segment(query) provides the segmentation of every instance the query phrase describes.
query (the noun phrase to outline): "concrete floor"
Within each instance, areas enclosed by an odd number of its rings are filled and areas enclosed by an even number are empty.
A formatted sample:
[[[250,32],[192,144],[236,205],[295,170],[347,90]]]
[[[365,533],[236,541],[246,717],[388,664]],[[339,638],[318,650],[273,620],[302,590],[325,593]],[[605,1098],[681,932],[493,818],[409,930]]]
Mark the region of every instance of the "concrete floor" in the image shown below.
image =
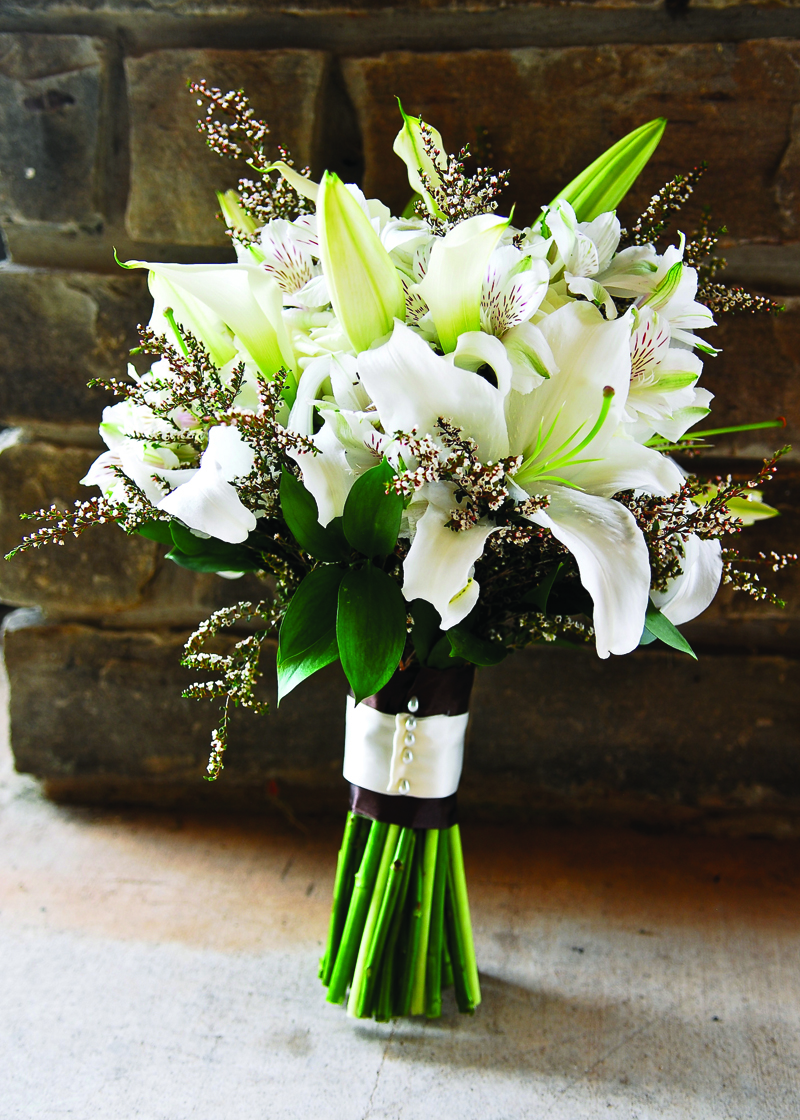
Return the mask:
[[[465,845],[485,1001],[474,1018],[458,1016],[450,1000],[441,1022],[357,1023],[325,1002],[315,972],[325,930],[338,835],[321,823],[304,833],[282,821],[215,819],[141,812],[116,813],[58,807],[43,800],[32,782],[9,772],[0,777],[0,1053],[0,1120],[73,1117],[79,1120],[297,1120],[430,1120],[591,1120],[796,1119],[800,1114],[800,847],[797,842],[465,828]]]

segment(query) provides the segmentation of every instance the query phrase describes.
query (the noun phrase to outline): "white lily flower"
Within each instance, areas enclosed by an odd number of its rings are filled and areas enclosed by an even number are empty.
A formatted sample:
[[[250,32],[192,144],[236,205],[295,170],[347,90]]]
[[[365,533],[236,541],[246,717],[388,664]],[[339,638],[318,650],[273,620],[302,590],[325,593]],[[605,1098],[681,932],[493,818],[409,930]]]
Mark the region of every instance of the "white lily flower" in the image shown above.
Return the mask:
[[[346,499],[357,476],[348,463],[346,452],[336,433],[336,427],[326,415],[322,428],[311,437],[318,453],[293,451],[287,452],[300,466],[304,486],[313,496],[317,505],[319,523],[326,527],[332,519],[342,515]]]
[[[227,426],[214,426],[209,431],[208,445],[200,460],[200,466],[183,485],[179,486],[157,503],[158,508],[177,518],[190,528],[206,535],[228,543],[243,543],[256,525],[256,517],[242,503],[233,484],[234,479],[248,475],[252,470],[255,459],[255,452],[243,439],[236,428]]]
[[[238,264],[208,265],[183,265],[129,261],[125,267],[146,267],[157,277],[168,282],[173,292],[186,293],[194,300],[193,306],[200,304],[215,317],[214,321],[224,323],[239,340],[265,374],[274,375],[282,366],[294,371],[295,359],[287,329],[282,317],[282,302],[280,290],[274,280],[261,267]],[[182,324],[194,334],[192,321]],[[234,355],[228,353],[221,365]],[[173,308],[177,320],[180,309]]]
[[[417,289],[430,310],[443,350],[448,353],[454,350],[460,334],[479,330],[481,325],[481,301],[484,281],[491,256],[510,220],[490,214],[482,214],[466,220],[450,229],[444,237],[435,239],[425,275]]]
[[[652,592],[651,598],[655,606],[676,626],[692,620],[709,606],[717,592],[723,571],[723,565],[720,540],[700,538],[693,533],[684,543],[684,556],[681,563],[681,575],[669,581],[666,592]]]
[[[363,352],[358,358],[359,377],[377,408],[385,433],[417,431],[435,436],[437,420],[442,416],[449,419],[476,440],[482,460],[494,462],[508,454],[508,440],[504,415],[504,393],[483,378],[439,356],[409,327],[397,321],[389,341],[375,349]],[[499,349],[495,352],[497,363],[508,361],[498,353],[503,345],[493,339]],[[510,381],[510,366],[503,374]]]
[[[474,565],[483,552],[486,539],[497,527],[486,519],[464,532],[454,532],[447,525],[451,510],[457,507],[453,486],[442,483],[426,485],[425,493],[428,503],[424,513],[416,521],[416,529],[410,549],[404,563],[403,594],[408,602],[420,597],[433,604],[441,616],[443,629],[447,630],[461,622],[471,611],[479,596],[479,586],[473,577]]]

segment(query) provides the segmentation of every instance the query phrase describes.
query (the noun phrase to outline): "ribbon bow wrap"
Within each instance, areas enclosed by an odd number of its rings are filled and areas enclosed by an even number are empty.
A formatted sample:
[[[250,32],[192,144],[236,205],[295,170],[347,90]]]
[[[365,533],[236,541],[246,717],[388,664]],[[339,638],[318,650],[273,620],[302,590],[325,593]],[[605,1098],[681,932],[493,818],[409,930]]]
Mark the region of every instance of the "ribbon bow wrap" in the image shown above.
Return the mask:
[[[397,671],[382,691],[356,705],[352,696],[348,697],[343,775],[351,784],[351,810],[372,819],[414,828],[447,829],[457,822],[456,793],[461,774],[470,695],[474,674],[473,667],[440,670],[416,667]]]

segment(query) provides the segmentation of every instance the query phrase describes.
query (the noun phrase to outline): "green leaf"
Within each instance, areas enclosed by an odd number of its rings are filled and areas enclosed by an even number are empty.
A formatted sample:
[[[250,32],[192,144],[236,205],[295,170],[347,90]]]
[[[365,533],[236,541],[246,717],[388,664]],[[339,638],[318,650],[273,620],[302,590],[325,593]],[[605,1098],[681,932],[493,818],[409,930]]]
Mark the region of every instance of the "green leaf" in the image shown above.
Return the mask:
[[[392,552],[397,540],[403,508],[403,500],[397,493],[386,491],[387,484],[393,479],[395,472],[385,458],[380,464],[370,469],[358,478],[351,489],[345,504],[342,523],[345,536],[351,546],[369,558],[384,557]]]
[[[428,667],[436,669],[448,669],[454,667],[454,652],[447,633],[445,633],[435,644],[428,655],[426,663]]]
[[[571,204],[579,221],[590,221],[603,212],[615,210],[647,163],[658,145],[667,123],[666,118],[657,118],[639,127],[612,146],[555,196],[551,205],[559,199],[564,199]]]
[[[355,695],[356,704],[383,687],[398,667],[406,643],[406,618],[407,606],[397,583],[370,562],[361,567],[347,571],[339,588],[336,632],[342,666]]]
[[[327,562],[347,561],[349,550],[342,535],[339,518],[324,528],[318,521],[318,508],[313,495],[304,487],[303,483],[284,470],[280,481],[280,499],[282,512],[287,525],[295,539],[302,549],[318,559]]]
[[[508,650],[500,643],[480,638],[459,626],[454,626],[445,633],[450,641],[453,654],[477,666],[487,666],[497,664],[507,656]]]
[[[564,566],[563,563],[559,563],[557,567],[539,584],[530,590],[522,597],[522,601],[527,604],[531,604],[539,609],[541,612],[546,613],[549,597],[554,584],[560,572]]]
[[[141,535],[149,539],[171,547],[173,543],[173,539],[171,534],[170,523],[166,521],[156,520],[153,520],[143,523],[137,527],[136,532]]]
[[[213,547],[214,542],[212,538],[199,537],[177,521],[172,521],[169,527],[173,543],[180,552],[190,556],[199,554],[206,550],[209,546]]]
[[[336,632],[336,622],[339,587],[345,570],[335,565],[324,565],[315,569],[306,576],[291,599],[280,628],[277,659],[278,689],[278,703],[303,680],[336,659],[338,652]]]
[[[208,546],[204,551],[189,555],[176,547],[166,554],[167,559],[188,570],[205,573],[258,571],[264,568],[263,562],[252,550],[236,545],[229,545],[222,542],[202,542]]]
[[[668,646],[675,649],[686,653],[697,661],[697,657],[688,642],[671,621],[654,606],[649,604],[645,620],[645,629],[656,638],[660,640]]]
[[[410,611],[413,621],[411,633],[411,638],[417,657],[421,664],[426,664],[428,656],[441,637],[441,618],[435,607],[427,601],[422,599],[415,599],[410,605]],[[445,650],[444,657],[449,656],[449,650]]]

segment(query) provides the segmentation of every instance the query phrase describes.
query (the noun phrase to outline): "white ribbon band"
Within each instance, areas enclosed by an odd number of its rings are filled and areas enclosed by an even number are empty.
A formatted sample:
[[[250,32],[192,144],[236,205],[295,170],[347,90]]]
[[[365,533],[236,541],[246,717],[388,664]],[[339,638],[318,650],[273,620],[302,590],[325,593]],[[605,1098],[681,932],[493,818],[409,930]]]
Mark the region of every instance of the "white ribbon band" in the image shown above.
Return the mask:
[[[441,798],[449,796],[457,791],[463,763],[464,740],[468,721],[468,713],[456,716],[436,715],[418,718],[410,711],[391,716],[361,703],[356,705],[352,697],[348,697],[343,775],[348,782],[377,793],[426,798]]]

